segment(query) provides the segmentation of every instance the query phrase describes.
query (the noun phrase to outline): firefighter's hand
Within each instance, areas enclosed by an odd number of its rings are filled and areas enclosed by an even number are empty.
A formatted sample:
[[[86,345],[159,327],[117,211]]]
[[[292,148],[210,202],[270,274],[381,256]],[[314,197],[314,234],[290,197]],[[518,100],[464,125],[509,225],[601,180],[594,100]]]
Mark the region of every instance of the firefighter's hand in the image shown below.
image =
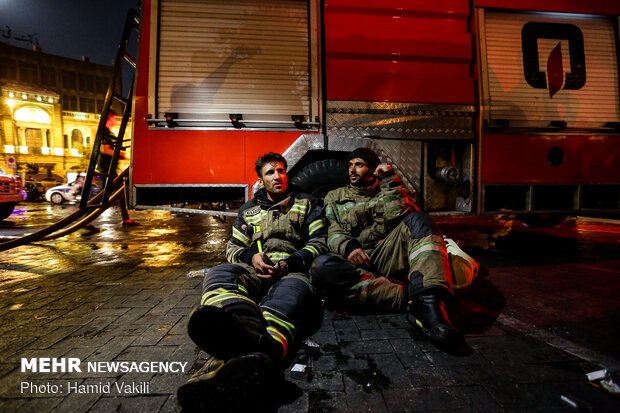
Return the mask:
[[[374,175],[380,178],[382,178],[385,173],[392,170],[392,166],[387,164],[382,164],[378,165],[374,172]]]
[[[268,274],[258,274],[258,277],[268,282],[272,283],[278,280],[289,273],[289,269],[288,265],[283,259],[273,266],[275,268]]]
[[[369,268],[371,267],[371,263],[370,258],[362,248],[357,248],[350,253],[347,259],[352,264],[359,267],[361,266],[365,266]]]
[[[252,260],[252,265],[258,274],[269,274],[275,270],[275,266],[273,264],[269,264],[270,261],[268,257],[265,257],[265,253],[257,253],[253,255]]]

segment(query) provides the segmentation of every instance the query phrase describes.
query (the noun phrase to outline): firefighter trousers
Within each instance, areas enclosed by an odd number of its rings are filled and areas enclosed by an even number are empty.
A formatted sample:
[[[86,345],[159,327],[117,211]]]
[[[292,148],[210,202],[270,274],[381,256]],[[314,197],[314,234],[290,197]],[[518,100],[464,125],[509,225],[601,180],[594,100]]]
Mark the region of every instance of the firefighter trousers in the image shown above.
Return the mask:
[[[257,274],[254,268],[245,264],[221,264],[209,270],[204,276],[201,305],[220,307],[238,316],[248,329],[255,331],[264,330],[283,347],[282,356],[286,356],[289,345],[307,337],[319,328],[322,321],[322,312],[320,303],[307,276],[302,273],[291,273],[272,284],[266,284]],[[217,340],[217,332],[213,333],[213,339]],[[208,324],[203,327],[209,329]]]
[[[451,261],[440,231],[430,218],[422,212],[416,211],[407,215],[403,221],[372,249],[365,250],[371,260],[372,268],[363,268],[354,266],[343,257],[335,254],[323,255],[316,258],[312,266],[311,274],[312,281],[320,292],[332,303],[350,308],[362,308],[389,311],[399,311],[405,308],[408,302],[414,295],[429,289],[438,289],[451,293],[451,282],[454,277],[451,270]],[[478,267],[476,262],[459,249],[461,254],[453,256],[461,265],[454,266],[456,278],[472,280]]]

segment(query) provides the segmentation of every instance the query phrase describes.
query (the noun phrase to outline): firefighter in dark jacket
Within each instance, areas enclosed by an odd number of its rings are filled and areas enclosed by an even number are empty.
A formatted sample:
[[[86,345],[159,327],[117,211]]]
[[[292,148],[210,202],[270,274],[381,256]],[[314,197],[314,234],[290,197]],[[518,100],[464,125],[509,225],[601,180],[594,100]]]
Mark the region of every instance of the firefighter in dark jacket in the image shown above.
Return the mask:
[[[413,204],[390,165],[382,164],[376,153],[370,149],[360,148],[353,151],[347,159],[350,185],[329,192],[325,198],[325,211],[329,222],[328,247],[332,254],[319,257],[314,263],[311,271],[312,279],[317,287],[331,302],[349,307],[395,311],[408,309],[407,320],[426,337],[439,344],[453,345],[461,342],[461,338],[451,323],[445,311],[445,301],[452,293],[451,283],[452,279],[451,261],[441,232],[431,219]],[[455,275],[460,280],[473,279],[478,267],[477,262],[460,250],[455,257]]]
[[[321,325],[322,315],[320,304],[307,277],[312,261],[319,255],[327,252],[326,241],[327,227],[320,202],[311,196],[288,188],[285,159],[277,153],[267,153],[256,161],[256,171],[263,188],[256,192],[254,198],[241,207],[232,228],[232,236],[226,246],[227,264],[219,265],[206,272],[200,306],[192,312],[188,321],[188,332],[191,339],[211,357],[199,371],[177,391],[180,404],[189,411],[201,411],[209,407],[212,411],[229,410],[245,410],[247,403],[260,396],[269,381],[284,367],[282,363],[293,343],[308,336]]]

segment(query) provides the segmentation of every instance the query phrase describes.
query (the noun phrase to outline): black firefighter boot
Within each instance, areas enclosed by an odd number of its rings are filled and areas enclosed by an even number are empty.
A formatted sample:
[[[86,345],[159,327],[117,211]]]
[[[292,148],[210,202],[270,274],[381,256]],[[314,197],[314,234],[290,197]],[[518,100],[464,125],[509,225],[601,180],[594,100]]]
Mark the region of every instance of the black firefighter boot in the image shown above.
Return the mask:
[[[407,320],[413,327],[417,329],[428,339],[437,344],[445,346],[456,346],[461,344],[462,337],[457,331],[448,318],[445,307],[445,303],[441,297],[446,293],[438,289],[429,289],[415,295],[408,309]]]
[[[191,313],[188,322],[188,334],[195,344],[211,356],[202,368],[177,390],[178,399],[185,412],[251,412],[260,407],[257,401],[279,377],[279,364],[283,351],[282,346],[267,332],[265,320],[259,307],[250,303],[240,301],[222,307],[208,306],[200,306]]]
[[[248,412],[253,411],[257,399],[269,388],[269,384],[273,377],[273,366],[269,357],[261,353],[250,353],[231,358],[226,361],[212,357],[207,360],[204,366],[200,369],[183,385],[177,391],[178,400],[185,413],[202,412]]]

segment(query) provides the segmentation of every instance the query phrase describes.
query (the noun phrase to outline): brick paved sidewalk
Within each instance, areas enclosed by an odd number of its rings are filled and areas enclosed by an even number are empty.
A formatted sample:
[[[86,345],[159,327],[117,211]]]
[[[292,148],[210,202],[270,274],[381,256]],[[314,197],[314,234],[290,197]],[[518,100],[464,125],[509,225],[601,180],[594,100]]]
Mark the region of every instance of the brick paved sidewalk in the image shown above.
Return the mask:
[[[472,249],[483,265],[481,276],[472,287],[458,293],[451,309],[455,323],[464,330],[471,352],[466,355],[448,355],[412,333],[402,315],[349,315],[326,311],[322,328],[310,339],[320,345],[320,355],[302,346],[295,361],[312,367],[309,380],[294,379],[287,371],[286,391],[273,395],[271,411],[288,412],[539,411],[571,411],[569,405],[559,399],[562,394],[585,401],[598,411],[620,411],[619,400],[587,383],[585,373],[605,366],[616,375],[620,369],[620,358],[617,331],[620,305],[615,297],[620,281],[620,263],[617,245],[584,242],[538,234],[534,236],[516,232],[490,249]],[[144,225],[130,230],[120,228],[114,215],[103,220],[101,233],[92,236],[74,235],[57,242],[25,246],[1,254],[0,262],[0,411],[35,412],[171,412],[179,411],[175,391],[206,358],[185,335],[186,316],[199,297],[201,279],[187,277],[188,271],[211,267],[223,261],[223,247],[230,229],[205,216],[177,216],[162,212],[145,211],[131,214]],[[76,357],[83,361],[188,361],[186,373],[21,373],[19,362],[22,357]],[[59,385],[69,383],[97,385],[101,383],[149,383],[149,393],[132,394],[107,393],[33,394],[19,390],[22,383]],[[512,244],[546,245],[551,241],[561,244],[549,254],[527,254]]]

